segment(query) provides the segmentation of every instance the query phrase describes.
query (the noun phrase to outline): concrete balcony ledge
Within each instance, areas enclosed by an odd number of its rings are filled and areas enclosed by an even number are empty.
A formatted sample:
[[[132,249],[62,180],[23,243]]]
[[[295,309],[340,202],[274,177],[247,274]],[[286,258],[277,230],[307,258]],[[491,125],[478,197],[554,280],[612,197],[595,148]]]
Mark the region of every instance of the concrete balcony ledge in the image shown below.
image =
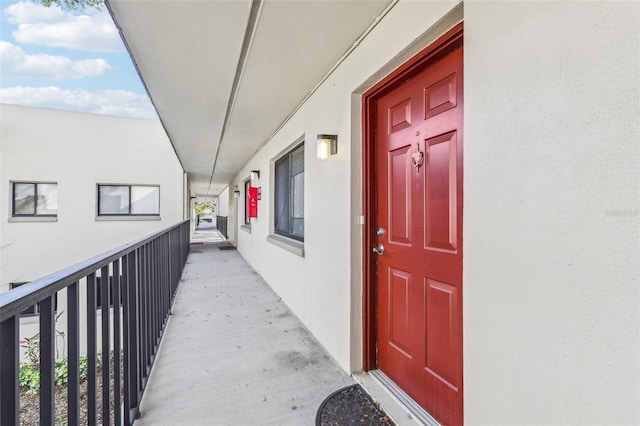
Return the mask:
[[[135,425],[311,425],[315,423],[316,411],[326,396],[340,388],[354,383],[354,379],[341,370],[280,299],[235,250],[219,250],[219,246],[227,244],[198,235],[195,239],[203,244],[193,244],[171,317],[163,338],[158,356],[141,404],[141,415]],[[217,232],[208,230],[208,237],[218,237]]]

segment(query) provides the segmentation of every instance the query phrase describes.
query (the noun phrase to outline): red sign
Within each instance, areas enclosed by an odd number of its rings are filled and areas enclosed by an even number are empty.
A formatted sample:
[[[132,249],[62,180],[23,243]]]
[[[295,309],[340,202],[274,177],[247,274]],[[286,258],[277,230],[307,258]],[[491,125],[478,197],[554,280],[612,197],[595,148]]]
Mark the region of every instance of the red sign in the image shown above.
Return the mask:
[[[247,195],[248,199],[248,218],[257,218],[258,214],[258,201],[261,197],[261,193],[260,188],[256,187],[250,187]]]

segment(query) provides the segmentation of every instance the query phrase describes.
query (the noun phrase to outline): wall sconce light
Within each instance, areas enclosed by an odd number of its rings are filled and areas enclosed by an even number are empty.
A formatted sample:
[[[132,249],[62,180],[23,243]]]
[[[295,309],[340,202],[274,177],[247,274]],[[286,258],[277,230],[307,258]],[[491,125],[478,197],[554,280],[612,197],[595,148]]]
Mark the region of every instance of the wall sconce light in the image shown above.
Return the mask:
[[[252,170],[250,176],[251,181],[256,180],[260,178],[260,171],[258,170]]]
[[[317,158],[323,160],[328,159],[330,155],[334,155],[337,154],[337,135],[319,134],[317,136]]]
[[[240,196],[240,192],[237,185],[236,184],[234,192],[234,196],[235,198],[239,198]]]

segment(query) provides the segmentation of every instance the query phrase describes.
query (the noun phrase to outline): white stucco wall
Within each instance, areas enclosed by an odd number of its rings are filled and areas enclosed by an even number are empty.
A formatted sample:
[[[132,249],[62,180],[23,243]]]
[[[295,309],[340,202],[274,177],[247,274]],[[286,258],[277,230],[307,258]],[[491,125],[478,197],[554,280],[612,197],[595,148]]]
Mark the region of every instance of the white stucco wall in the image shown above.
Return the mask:
[[[640,3],[634,2],[471,3],[465,4],[464,330],[465,418],[477,424],[638,424],[640,420],[640,295],[639,291],[640,239],[639,229],[640,155]]]
[[[0,247],[0,292],[8,291],[10,282],[31,281],[122,244],[177,223],[183,219],[183,172],[169,141],[159,121],[14,106],[1,104],[0,112]],[[96,187],[97,183],[160,185],[160,220],[96,221]],[[58,182],[58,216],[56,222],[8,222],[11,215],[11,181]]]
[[[215,213],[220,216],[228,216],[229,212],[229,187],[227,187],[220,194],[219,193],[217,207],[218,205],[218,211]]]
[[[640,233],[640,153],[640,4],[636,2],[470,2],[464,5],[465,118],[464,201],[464,407],[466,424],[640,424]],[[231,185],[241,187],[250,170],[261,170],[262,200],[250,230],[237,231],[238,250],[277,292],[346,371],[359,368],[352,355],[361,345],[359,330],[360,301],[350,293],[352,268],[350,253],[360,250],[348,237],[357,230],[360,209],[350,209],[351,200],[362,197],[357,175],[358,144],[351,141],[352,113],[351,94],[456,4],[401,1],[282,129],[238,174]],[[269,243],[272,170],[269,163],[301,135],[305,135],[305,254],[303,258]],[[314,158],[317,133],[338,133],[338,154],[323,162]],[[242,196],[236,214],[235,199],[230,199],[230,217],[244,217]],[[358,309],[352,319],[350,309]]]

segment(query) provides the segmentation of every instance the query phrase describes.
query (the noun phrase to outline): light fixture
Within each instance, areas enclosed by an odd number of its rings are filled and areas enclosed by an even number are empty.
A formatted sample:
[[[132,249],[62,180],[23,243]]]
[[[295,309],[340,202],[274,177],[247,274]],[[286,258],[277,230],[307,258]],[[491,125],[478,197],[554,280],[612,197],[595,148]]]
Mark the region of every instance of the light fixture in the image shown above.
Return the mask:
[[[252,170],[250,176],[251,181],[256,180],[260,178],[260,171],[258,170]]]
[[[321,134],[317,134],[317,158],[321,160],[328,159],[330,155],[334,155],[337,154],[337,135]]]
[[[234,196],[235,198],[239,198],[240,196],[240,192],[237,185],[236,184],[234,192]]]

